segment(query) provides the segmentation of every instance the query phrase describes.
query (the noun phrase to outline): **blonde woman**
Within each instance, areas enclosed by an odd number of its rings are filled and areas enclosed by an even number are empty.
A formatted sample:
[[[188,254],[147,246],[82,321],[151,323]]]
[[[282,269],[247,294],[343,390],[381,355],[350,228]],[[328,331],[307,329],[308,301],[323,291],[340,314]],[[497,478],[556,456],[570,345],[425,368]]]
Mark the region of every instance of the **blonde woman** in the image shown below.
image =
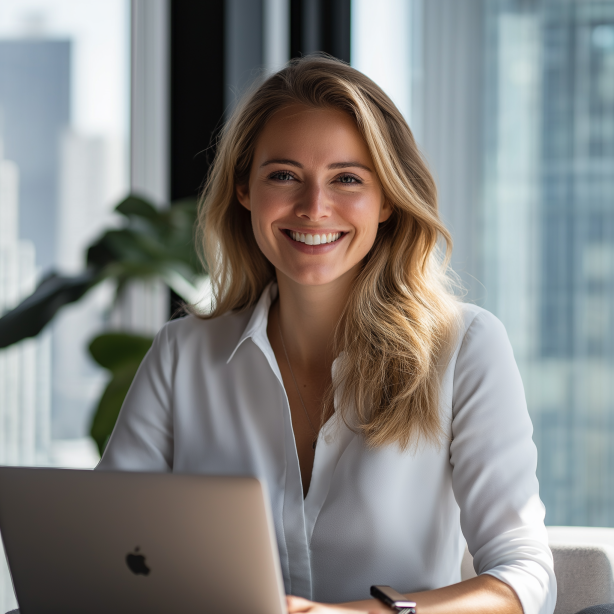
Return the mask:
[[[420,614],[452,613],[552,614],[556,588],[535,471],[537,457],[522,386],[505,330],[493,315],[454,298],[445,262],[438,255],[438,239],[450,245],[450,237],[438,216],[435,185],[402,115],[381,88],[352,68],[328,57],[308,57],[295,61],[260,85],[239,107],[222,132],[202,202],[198,230],[213,284],[215,305],[210,316],[192,315],[169,323],[160,331],[130,390],[99,468],[257,475],[267,481],[290,612],[391,612],[369,596],[370,584],[388,584],[415,600]],[[464,536],[473,555],[478,577],[460,583]]]

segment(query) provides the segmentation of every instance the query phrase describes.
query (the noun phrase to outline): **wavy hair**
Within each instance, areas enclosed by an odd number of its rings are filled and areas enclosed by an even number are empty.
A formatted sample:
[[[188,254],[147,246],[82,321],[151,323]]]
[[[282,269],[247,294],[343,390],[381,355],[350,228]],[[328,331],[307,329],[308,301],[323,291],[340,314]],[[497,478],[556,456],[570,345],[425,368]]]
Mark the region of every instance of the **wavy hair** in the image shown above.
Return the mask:
[[[334,355],[345,352],[331,389],[325,395],[322,421],[332,414],[335,400],[339,417],[363,434],[370,448],[397,442],[403,450],[422,440],[441,443],[443,433],[439,405],[440,380],[455,340],[459,310],[448,265],[452,239],[438,216],[436,186],[405,120],[388,96],[370,79],[348,65],[323,54],[296,59],[252,90],[237,108],[218,136],[216,153],[201,200],[197,228],[198,241],[210,273],[214,299],[214,310],[206,318],[249,308],[257,302],[267,284],[276,277],[274,268],[258,248],[252,229],[250,214],[238,201],[235,188],[248,182],[256,141],[265,124],[277,111],[293,104],[342,110],[353,118],[368,147],[385,195],[393,210],[388,220],[379,226],[374,245],[363,262],[342,317],[334,332]],[[445,243],[445,256],[438,247],[439,238]]]

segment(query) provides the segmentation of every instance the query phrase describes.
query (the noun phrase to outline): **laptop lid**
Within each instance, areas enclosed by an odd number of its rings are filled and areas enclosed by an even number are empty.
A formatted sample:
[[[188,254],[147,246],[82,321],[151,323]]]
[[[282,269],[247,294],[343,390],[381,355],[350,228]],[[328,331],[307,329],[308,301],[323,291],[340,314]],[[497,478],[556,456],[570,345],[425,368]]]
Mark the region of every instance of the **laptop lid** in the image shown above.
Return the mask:
[[[256,478],[0,467],[0,529],[16,595],[22,614],[119,614],[141,612],[153,614],[177,611],[183,614],[210,612],[218,614],[284,614],[286,610],[282,578],[268,500],[262,484]]]

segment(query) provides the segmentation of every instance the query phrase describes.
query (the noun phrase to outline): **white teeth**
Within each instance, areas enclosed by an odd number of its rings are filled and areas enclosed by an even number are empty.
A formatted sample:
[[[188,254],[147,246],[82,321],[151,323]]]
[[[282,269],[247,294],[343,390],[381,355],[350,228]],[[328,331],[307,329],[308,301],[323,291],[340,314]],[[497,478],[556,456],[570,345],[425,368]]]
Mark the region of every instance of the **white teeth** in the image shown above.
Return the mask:
[[[304,243],[308,245],[318,245],[322,244],[331,243],[339,239],[342,233],[331,233],[319,235],[306,234],[293,231],[290,231],[290,235],[293,240]]]

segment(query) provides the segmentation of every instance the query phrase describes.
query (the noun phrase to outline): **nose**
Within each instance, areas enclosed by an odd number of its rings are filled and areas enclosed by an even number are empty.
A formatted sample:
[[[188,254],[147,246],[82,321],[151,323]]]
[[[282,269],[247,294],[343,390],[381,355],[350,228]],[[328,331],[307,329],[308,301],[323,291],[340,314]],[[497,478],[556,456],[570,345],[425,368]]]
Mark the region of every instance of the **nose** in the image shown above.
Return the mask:
[[[307,182],[304,187],[295,206],[295,212],[297,216],[303,219],[311,221],[318,221],[330,216],[330,202],[324,187],[314,181],[312,182]]]

